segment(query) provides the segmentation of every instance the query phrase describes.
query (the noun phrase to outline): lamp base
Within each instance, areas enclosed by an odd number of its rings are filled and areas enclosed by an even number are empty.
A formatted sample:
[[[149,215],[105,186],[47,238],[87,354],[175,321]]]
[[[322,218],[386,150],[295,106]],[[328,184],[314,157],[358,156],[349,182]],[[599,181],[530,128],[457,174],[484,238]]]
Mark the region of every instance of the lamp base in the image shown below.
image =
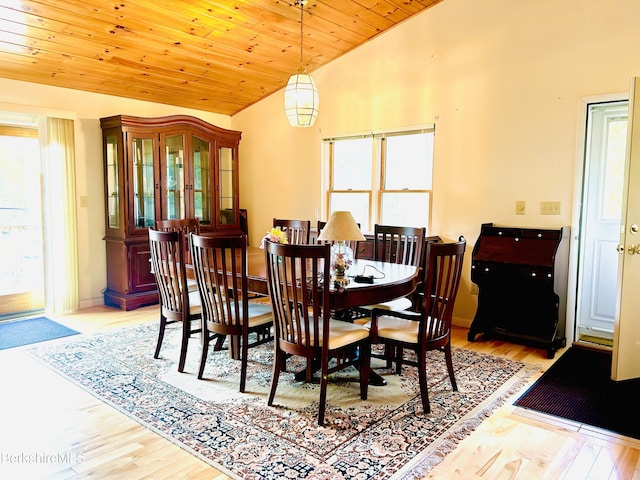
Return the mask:
[[[345,276],[347,271],[352,263],[354,258],[353,251],[344,241],[336,241],[331,248],[331,271],[332,277]],[[339,269],[341,273],[337,273]],[[341,268],[337,269],[339,265]]]
[[[341,275],[334,274],[331,278],[332,283],[337,287],[343,287],[349,284],[350,280],[345,274]]]

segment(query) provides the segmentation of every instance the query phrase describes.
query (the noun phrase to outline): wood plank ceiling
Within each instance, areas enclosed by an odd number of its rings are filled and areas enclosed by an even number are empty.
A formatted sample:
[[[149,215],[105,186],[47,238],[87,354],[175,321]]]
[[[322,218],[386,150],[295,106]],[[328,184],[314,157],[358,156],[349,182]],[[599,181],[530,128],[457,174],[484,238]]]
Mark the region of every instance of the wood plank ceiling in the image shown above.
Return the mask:
[[[232,115],[285,86],[288,78],[300,68],[300,7],[290,0],[0,0],[0,77],[191,108]],[[309,73],[442,0],[309,0],[304,9],[303,32],[303,64]]]

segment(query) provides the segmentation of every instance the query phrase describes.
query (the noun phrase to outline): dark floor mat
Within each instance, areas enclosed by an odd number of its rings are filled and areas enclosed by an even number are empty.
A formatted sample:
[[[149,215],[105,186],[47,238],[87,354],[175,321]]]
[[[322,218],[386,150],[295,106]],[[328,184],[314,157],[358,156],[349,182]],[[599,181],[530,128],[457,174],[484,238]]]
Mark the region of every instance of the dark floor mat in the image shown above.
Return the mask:
[[[559,358],[547,372],[515,402],[517,406],[605,429],[628,436],[640,439],[640,380],[634,380],[615,382],[610,379],[611,361],[611,352],[572,347]]]

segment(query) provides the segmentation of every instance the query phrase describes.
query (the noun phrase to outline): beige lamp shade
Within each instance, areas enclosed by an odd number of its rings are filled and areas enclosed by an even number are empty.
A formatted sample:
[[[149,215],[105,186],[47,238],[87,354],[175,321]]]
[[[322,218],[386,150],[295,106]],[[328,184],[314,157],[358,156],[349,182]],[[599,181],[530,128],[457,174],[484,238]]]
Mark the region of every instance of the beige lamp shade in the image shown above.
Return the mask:
[[[352,215],[349,211],[337,211],[332,213],[327,223],[318,236],[318,240],[325,241],[362,241],[366,240]]]

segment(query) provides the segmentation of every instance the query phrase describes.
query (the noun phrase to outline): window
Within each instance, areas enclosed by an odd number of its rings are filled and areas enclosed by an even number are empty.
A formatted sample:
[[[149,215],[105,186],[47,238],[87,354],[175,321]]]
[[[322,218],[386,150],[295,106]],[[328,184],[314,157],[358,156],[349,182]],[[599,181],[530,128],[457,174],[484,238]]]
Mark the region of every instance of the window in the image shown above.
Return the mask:
[[[428,233],[430,225],[432,198],[432,181],[434,138],[434,126],[404,131],[382,132],[354,136],[323,139],[324,156],[329,174],[325,209],[328,217],[332,211],[349,210],[365,231],[372,231],[375,224],[381,224],[426,227]]]

